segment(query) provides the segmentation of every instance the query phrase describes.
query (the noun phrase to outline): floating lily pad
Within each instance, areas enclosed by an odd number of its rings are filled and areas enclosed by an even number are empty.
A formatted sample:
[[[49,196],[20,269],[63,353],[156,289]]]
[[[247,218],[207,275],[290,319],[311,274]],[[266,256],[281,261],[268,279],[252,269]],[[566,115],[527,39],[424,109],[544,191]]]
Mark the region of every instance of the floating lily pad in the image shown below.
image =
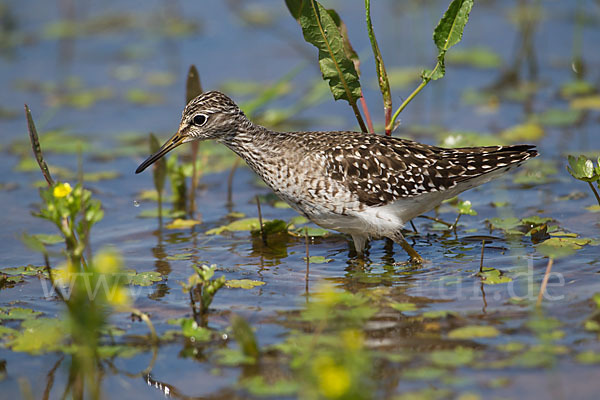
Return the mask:
[[[46,268],[43,266],[26,265],[28,266],[10,267],[0,270],[0,273],[7,274],[5,275],[15,276],[19,275],[24,276],[35,276],[41,274],[47,276]]]
[[[228,280],[225,282],[225,286],[229,288],[234,288],[251,289],[255,287],[264,285],[267,283],[266,282],[254,280],[246,279],[234,279],[232,280]]]
[[[282,220],[277,219],[269,221],[263,221],[263,231],[265,235],[270,235],[279,233],[283,233],[287,232],[288,224]],[[257,235],[261,234],[260,228],[258,228],[251,230],[252,235]]]
[[[0,309],[0,320],[4,320],[8,319],[15,320],[23,320],[34,319],[43,313],[30,309],[17,307],[4,310],[6,309]]]
[[[445,369],[432,367],[420,367],[406,370],[402,375],[403,378],[409,380],[436,380],[442,377],[448,373]]]
[[[412,84],[420,81],[421,77],[421,71],[424,69],[421,67],[395,67],[387,70],[388,80],[391,87],[399,89],[408,88]],[[377,81],[373,86],[378,87]]]
[[[161,281],[163,278],[161,273],[156,271],[148,271],[137,273],[134,271],[128,271],[128,284],[140,286],[150,286],[157,282]]]
[[[424,318],[434,319],[443,318],[454,315],[454,312],[446,310],[431,310],[423,313],[422,316]]]
[[[448,337],[454,339],[466,339],[485,338],[489,338],[499,336],[500,332],[496,327],[490,326],[471,325],[454,329],[448,333]]]
[[[117,357],[125,359],[129,359],[143,352],[142,348],[134,346],[120,345],[100,345],[97,349],[98,356],[103,359],[111,359]]]
[[[309,258],[309,262],[315,264],[319,264],[328,263],[332,261],[333,261],[333,259],[324,257],[325,256],[310,256]],[[306,260],[306,257],[303,257],[304,260]]]
[[[222,233],[226,231],[249,231],[259,229],[259,222],[258,218],[247,218],[235,221],[229,224],[214,228],[207,231],[206,232],[207,235],[217,235]],[[265,222],[263,219],[263,223]]]
[[[329,236],[332,232],[328,230],[323,228],[318,227],[314,227],[308,226],[310,227],[302,227],[298,228],[293,231],[289,232],[294,236],[300,237],[304,237],[306,233],[304,232],[307,232],[308,236],[311,237],[322,237]],[[306,229],[307,231],[304,230]]]
[[[478,276],[481,277],[483,283],[488,284],[498,284],[510,282],[512,281],[512,278],[507,276],[503,274],[503,272],[495,268],[489,267],[483,267],[481,272],[478,273]]]
[[[37,354],[56,351],[60,349],[63,341],[66,336],[64,320],[45,318],[25,320],[21,325],[22,331],[6,344],[14,351],[25,352],[33,354]]]
[[[293,397],[297,392],[299,388],[299,383],[293,380],[279,379],[273,382],[267,382],[260,374],[252,377],[246,378],[240,382],[240,386],[247,390],[251,394],[258,397],[275,396],[280,398],[283,397]]]
[[[192,227],[201,223],[200,221],[192,219],[185,219],[177,218],[165,226],[165,228],[170,229],[186,229]]]
[[[125,95],[126,100],[132,103],[140,105],[153,105],[160,104],[164,99],[160,94],[152,92],[137,88],[129,90]]]
[[[461,347],[458,347],[452,350],[439,350],[431,352],[429,355],[430,360],[437,366],[444,367],[458,367],[467,365],[471,363],[475,358],[475,352],[473,349]]]
[[[553,258],[561,258],[573,254],[577,250],[581,249],[583,245],[589,244],[592,240],[584,238],[562,237],[552,237],[535,246],[537,251],[545,256]]]

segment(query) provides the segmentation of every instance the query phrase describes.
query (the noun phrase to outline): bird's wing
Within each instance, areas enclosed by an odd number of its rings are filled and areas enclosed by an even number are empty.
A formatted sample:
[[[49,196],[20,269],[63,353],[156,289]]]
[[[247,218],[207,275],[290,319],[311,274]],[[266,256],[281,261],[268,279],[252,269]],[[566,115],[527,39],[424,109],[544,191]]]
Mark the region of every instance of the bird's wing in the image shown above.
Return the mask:
[[[348,135],[347,139],[342,138],[325,152],[327,174],[333,179],[343,182],[351,192],[357,195],[361,203],[370,206],[384,205],[403,198],[409,198],[432,192],[443,191],[453,188],[460,183],[523,161],[537,155],[533,147],[525,145],[448,149],[422,144],[407,140],[377,135]]]

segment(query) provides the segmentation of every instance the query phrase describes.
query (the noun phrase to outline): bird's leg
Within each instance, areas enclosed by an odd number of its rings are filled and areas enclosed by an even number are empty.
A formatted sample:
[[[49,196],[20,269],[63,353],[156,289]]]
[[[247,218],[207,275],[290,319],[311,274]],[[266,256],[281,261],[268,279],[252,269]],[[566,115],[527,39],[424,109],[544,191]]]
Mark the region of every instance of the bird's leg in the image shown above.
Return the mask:
[[[364,252],[366,245],[367,240],[367,236],[357,235],[352,235],[352,237],[354,245],[356,252],[359,257],[364,257]]]
[[[411,259],[411,263],[419,264],[423,262],[423,259],[406,240],[400,231],[397,231],[390,239],[397,243],[407,252]]]

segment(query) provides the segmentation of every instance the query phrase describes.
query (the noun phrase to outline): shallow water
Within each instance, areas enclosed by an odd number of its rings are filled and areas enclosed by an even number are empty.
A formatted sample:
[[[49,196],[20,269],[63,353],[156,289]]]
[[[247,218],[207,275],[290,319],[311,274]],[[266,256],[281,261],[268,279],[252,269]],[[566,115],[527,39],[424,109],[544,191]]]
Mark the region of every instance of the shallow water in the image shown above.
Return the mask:
[[[598,290],[600,213],[585,209],[595,201],[587,185],[574,179],[565,170],[566,154],[600,154],[598,106],[583,110],[575,123],[539,123],[545,134],[536,139],[542,162],[556,169],[546,180],[518,181],[515,173],[460,195],[478,212],[475,216],[462,215],[456,233],[445,232],[430,220],[417,218],[414,222],[418,232],[409,239],[428,262],[418,269],[395,264],[407,260],[400,247],[387,248],[384,241],[372,241],[366,262],[355,260],[348,237],[337,234],[310,239],[310,256],[321,256],[332,261],[311,264],[307,283],[304,238],[286,235],[268,238],[267,245],[247,231],[209,235],[205,232],[234,220],[226,215],[233,211],[256,218],[255,196],[269,193],[248,168],[240,167],[235,174],[232,205],[227,205],[227,180],[233,157],[228,155],[222,169],[202,175],[196,198],[201,224],[189,229],[168,229],[155,218],[139,218],[139,213],[156,208],[156,202],[142,199],[141,192],[153,189],[151,172],[134,176],[134,170],[148,153],[147,134],[152,131],[165,141],[177,126],[183,105],[186,71],[191,63],[198,67],[205,90],[224,88],[238,101],[248,101],[240,81],[270,85],[300,64],[301,70],[288,84],[288,91],[254,115],[270,127],[265,110],[281,110],[295,106],[308,86],[319,79],[314,50],[302,41],[300,30],[282,4],[267,2],[179,2],[176,7],[165,2],[129,1],[93,3],[27,1],[2,5],[3,18],[16,21],[0,54],[0,108],[9,114],[1,119],[0,202],[3,208],[1,268],[44,263],[40,255],[27,249],[19,239],[21,233],[56,233],[51,225],[30,215],[41,203],[34,183],[43,178],[35,166],[30,172],[18,170],[20,160],[30,158],[21,104],[29,104],[41,134],[57,129],[84,139],[83,162],[84,172],[117,171],[118,177],[85,184],[103,204],[105,218],[92,229],[92,250],[114,245],[123,255],[127,269],[161,272],[163,280],[146,287],[132,286],[135,307],[149,314],[159,334],[174,328],[167,320],[192,316],[188,298],[179,285],[193,273],[192,264],[217,264],[217,276],[265,282],[251,289],[222,288],[211,305],[208,325],[222,338],[196,344],[180,336],[161,343],[154,357],[150,346],[138,346],[135,338],[148,333],[145,325],[122,312],[111,315],[111,323],[126,332],[115,341],[140,350],[133,357],[118,356],[102,362],[100,383],[103,397],[162,398],[166,389],[172,397],[248,398],[261,396],[242,383],[258,375],[271,382],[295,376],[286,357],[269,348],[290,338],[297,330],[313,335],[316,327],[298,319],[310,304],[318,304],[325,284],[362,297],[375,313],[361,322],[372,397],[385,398],[409,394],[433,398],[597,398],[599,351],[598,334],[586,321],[595,321],[597,308],[591,298]],[[573,102],[558,95],[562,86],[573,79],[573,45],[581,31],[585,79],[598,89],[600,10],[596,2],[544,2],[542,17],[533,33],[533,76],[525,57],[517,73],[523,82],[536,82],[536,89],[529,94],[498,81],[515,64],[523,37],[510,21],[519,2],[489,1],[476,3],[459,50],[483,45],[499,55],[500,67],[482,68],[448,62],[446,78],[429,85],[401,115],[402,125],[395,134],[438,145],[443,132],[477,132],[501,141],[502,132],[553,109],[570,110]],[[384,2],[373,5],[373,20],[387,67],[432,66],[434,58],[431,31],[446,6],[445,2]],[[70,355],[57,352],[35,355],[11,350],[5,337],[0,352],[0,391],[8,398],[21,397],[28,386],[34,397],[60,398],[68,382]],[[569,256],[555,260],[543,307],[536,310],[535,303],[548,260],[538,252],[529,237],[509,235],[485,221],[495,218],[536,216],[551,217],[560,230],[594,240]],[[362,2],[322,2],[336,9],[349,27],[351,41],[361,57],[363,91],[377,125],[382,126],[380,104],[365,26]],[[296,110],[275,129],[357,129],[351,108],[325,94],[318,104]],[[46,281],[29,276],[20,284],[0,289],[0,305],[5,309],[15,306],[34,309],[49,318],[63,318],[64,306],[54,297],[45,296]],[[263,354],[259,366],[223,365],[216,350],[237,347],[229,328],[231,314],[242,315],[252,327]],[[482,235],[495,237],[484,246],[484,266],[499,269],[512,281],[495,285],[482,283],[479,272]],[[77,151],[64,152],[70,139],[64,139],[64,147],[45,152],[48,164],[77,170]],[[85,25],[76,37],[59,40],[51,35],[71,12]],[[289,221],[297,213],[262,202],[262,218]],[[488,337],[457,338],[451,332],[472,325],[496,328]],[[473,349],[468,361],[439,361],[439,350]],[[465,92],[493,86],[496,97],[467,102]],[[457,210],[445,204],[428,214],[453,223]],[[417,86],[413,82],[405,88],[392,87],[396,106]],[[541,167],[528,163],[529,178],[544,178]],[[263,25],[251,24],[240,15],[267,18]],[[341,328],[332,323],[324,332],[339,336]],[[180,35],[168,34],[189,23],[189,32]],[[63,260],[55,245],[52,266]],[[152,364],[150,375],[131,376]],[[559,197],[580,192],[584,195],[564,201]],[[578,26],[576,4],[581,7],[583,22]],[[19,321],[3,321],[2,325],[19,328]],[[597,356],[591,361],[580,355],[588,352]],[[412,304],[401,311],[391,304]],[[427,311],[448,311],[433,318]],[[204,155],[216,146],[203,146]],[[80,94],[67,99],[63,93]],[[496,208],[491,202],[508,203]]]

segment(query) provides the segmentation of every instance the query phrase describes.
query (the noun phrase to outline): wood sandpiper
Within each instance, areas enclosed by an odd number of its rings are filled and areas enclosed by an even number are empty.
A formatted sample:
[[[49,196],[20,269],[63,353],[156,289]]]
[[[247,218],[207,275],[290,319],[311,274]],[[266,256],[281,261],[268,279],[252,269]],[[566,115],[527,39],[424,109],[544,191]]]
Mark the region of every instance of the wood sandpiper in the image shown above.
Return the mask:
[[[242,158],[280,198],[317,225],[351,235],[357,254],[362,256],[368,239],[386,237],[401,245],[415,263],[423,260],[406,241],[401,232],[402,227],[413,218],[434,208],[443,201],[500,176],[538,154],[533,145],[490,146],[447,149],[389,136],[344,131],[292,132],[276,132],[252,123],[229,97],[217,91],[209,91],[190,101],[184,109],[179,129],[157,152],[146,159],[136,170],[138,174],[174,148],[191,141],[213,139],[224,144]]]

